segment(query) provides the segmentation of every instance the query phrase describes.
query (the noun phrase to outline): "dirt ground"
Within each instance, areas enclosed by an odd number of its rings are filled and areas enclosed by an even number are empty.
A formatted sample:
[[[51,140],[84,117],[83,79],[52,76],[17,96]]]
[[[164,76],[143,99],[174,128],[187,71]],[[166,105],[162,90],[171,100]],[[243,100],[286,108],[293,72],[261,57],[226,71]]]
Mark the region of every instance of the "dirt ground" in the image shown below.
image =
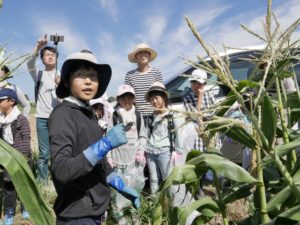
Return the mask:
[[[38,144],[36,130],[36,120],[33,112],[29,115],[29,119],[31,131],[31,147],[33,152],[38,152]]]

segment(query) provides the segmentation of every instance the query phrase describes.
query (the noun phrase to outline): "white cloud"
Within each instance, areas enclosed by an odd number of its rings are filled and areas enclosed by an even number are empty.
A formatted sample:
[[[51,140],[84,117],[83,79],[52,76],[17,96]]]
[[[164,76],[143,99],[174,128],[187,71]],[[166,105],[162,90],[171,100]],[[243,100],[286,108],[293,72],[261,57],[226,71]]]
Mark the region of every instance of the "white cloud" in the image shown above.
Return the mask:
[[[117,5],[115,0],[99,0],[100,5],[102,9],[111,15],[115,21],[118,21],[119,17],[118,19],[118,10]]]
[[[118,86],[124,83],[125,75],[127,71],[131,70],[135,66],[127,61],[127,57],[129,46],[129,42],[125,43],[116,43],[112,37],[111,33],[107,33],[103,32],[105,33],[100,33],[97,39],[98,44],[94,46],[98,46],[95,50],[95,54],[100,63],[105,63],[110,65],[112,69],[112,77],[110,83],[108,87],[107,92],[109,96],[115,96]]]
[[[159,41],[161,37],[164,33],[165,29],[167,26],[167,20],[166,15],[155,15],[150,17],[149,16],[146,20],[145,25],[145,33],[144,38],[146,37],[149,41],[154,42],[155,42]]]
[[[54,15],[56,19],[55,20],[43,17],[42,18],[38,12],[33,18],[35,30],[32,31],[37,34],[37,37],[42,36],[45,34],[48,34],[48,41],[53,44],[50,40],[50,35],[54,34],[63,35],[64,37],[64,42],[59,43],[58,46],[60,56],[58,59],[61,63],[65,58],[65,57],[71,53],[78,51],[82,49],[91,49],[84,35],[74,27],[70,23],[64,16],[60,15]],[[59,23],[56,22],[59,21]]]
[[[103,32],[99,35],[98,40],[99,44],[103,47],[107,46],[108,45],[112,45],[113,43],[113,35],[111,33],[105,32]]]

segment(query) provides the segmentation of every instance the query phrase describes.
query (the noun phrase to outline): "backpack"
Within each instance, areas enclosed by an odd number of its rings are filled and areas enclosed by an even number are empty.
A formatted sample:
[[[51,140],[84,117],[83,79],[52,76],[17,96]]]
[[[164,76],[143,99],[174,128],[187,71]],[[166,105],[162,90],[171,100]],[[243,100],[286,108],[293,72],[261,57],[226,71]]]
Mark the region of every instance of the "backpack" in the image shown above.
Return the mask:
[[[168,125],[168,129],[170,145],[170,151],[172,152],[174,151],[174,147],[176,136],[176,135],[171,131],[175,129],[175,126],[173,118],[173,112],[171,112],[167,115],[166,116]],[[153,114],[149,116],[148,122],[148,126],[150,135],[148,136],[151,136],[153,131],[153,128],[154,114]]]
[[[38,93],[40,88],[41,80],[43,72],[44,71],[39,70],[38,72],[37,79],[35,85],[35,103],[37,103],[38,97]]]
[[[137,124],[138,136],[140,136],[141,122],[141,118],[142,116],[140,112],[136,110],[135,111],[136,118],[137,120]],[[121,123],[123,122],[121,117],[118,116],[117,111],[114,111],[112,116],[113,122],[114,127],[116,124]]]

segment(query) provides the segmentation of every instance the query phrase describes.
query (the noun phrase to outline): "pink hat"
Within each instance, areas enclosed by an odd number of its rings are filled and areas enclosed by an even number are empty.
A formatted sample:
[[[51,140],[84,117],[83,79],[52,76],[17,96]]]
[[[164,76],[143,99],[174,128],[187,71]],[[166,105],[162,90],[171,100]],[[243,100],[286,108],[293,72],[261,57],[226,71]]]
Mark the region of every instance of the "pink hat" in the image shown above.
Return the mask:
[[[126,93],[132,93],[135,97],[135,92],[133,88],[131,87],[133,86],[127,85],[122,85],[120,86],[119,87],[117,93],[117,97],[118,97]]]

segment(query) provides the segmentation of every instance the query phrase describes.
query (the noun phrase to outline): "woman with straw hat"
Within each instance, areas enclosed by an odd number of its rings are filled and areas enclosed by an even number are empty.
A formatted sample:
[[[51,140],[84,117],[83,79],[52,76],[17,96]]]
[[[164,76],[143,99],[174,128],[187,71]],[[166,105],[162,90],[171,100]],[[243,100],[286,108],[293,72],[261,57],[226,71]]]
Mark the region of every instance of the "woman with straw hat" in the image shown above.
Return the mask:
[[[149,63],[156,59],[158,53],[153,49],[146,43],[140,43],[135,46],[135,48],[128,54],[128,58],[131,63],[137,63],[137,68],[127,73],[125,79],[125,83],[133,87],[136,95],[136,104],[137,110],[143,114],[145,124],[147,125],[148,118],[150,114],[154,111],[151,109],[151,105],[145,101],[144,97],[146,92],[150,86],[154,82],[163,82],[162,74],[160,70],[156,68],[150,66]]]

